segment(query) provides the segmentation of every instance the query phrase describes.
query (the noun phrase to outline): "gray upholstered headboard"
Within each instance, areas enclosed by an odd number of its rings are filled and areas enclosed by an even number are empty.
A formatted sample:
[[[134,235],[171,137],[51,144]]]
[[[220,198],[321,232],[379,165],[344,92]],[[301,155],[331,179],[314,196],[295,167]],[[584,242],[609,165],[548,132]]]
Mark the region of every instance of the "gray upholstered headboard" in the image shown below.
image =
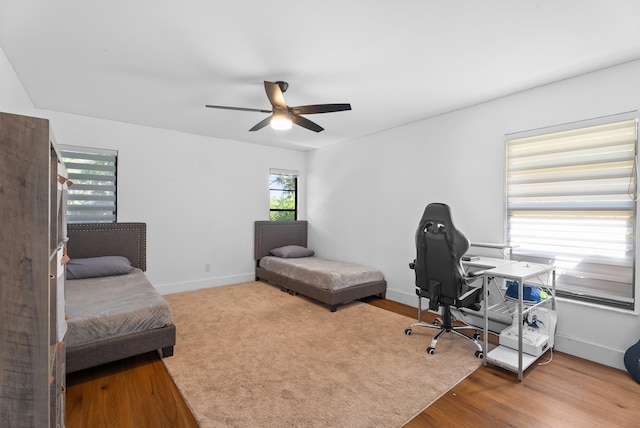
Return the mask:
[[[114,255],[127,257],[133,266],[146,272],[146,223],[69,223],[67,227],[67,234],[69,239],[67,245],[69,258],[81,258]]]
[[[255,228],[254,260],[258,261],[261,258],[268,255],[271,249],[287,245],[292,245],[307,246],[307,237],[308,225],[307,221],[302,220],[300,221],[255,221]]]

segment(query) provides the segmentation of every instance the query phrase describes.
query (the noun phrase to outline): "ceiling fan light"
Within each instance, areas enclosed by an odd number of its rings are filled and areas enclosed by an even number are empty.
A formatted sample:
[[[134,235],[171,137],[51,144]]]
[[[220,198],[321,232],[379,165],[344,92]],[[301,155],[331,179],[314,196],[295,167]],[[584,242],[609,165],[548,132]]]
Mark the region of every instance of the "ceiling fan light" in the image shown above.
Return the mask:
[[[273,117],[270,122],[271,127],[276,130],[287,130],[291,129],[292,125],[292,121],[289,118],[280,116],[281,117]]]

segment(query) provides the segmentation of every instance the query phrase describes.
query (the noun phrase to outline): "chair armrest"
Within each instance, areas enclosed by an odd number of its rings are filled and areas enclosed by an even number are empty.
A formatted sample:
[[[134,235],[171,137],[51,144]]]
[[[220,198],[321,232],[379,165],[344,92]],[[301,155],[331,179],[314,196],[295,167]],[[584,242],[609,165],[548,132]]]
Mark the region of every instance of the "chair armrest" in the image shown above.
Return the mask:
[[[473,287],[465,293],[463,295],[459,296],[457,300],[462,301],[463,301],[470,296],[475,293],[477,293],[479,288],[482,288],[480,287]]]
[[[472,284],[477,281],[481,279],[484,275],[485,271],[477,271],[475,272],[469,272],[462,278],[465,280],[466,284],[472,287],[477,288],[481,288],[481,286],[473,286]]]
[[[469,278],[473,278],[484,275],[485,271],[483,270],[479,270],[481,271],[471,271],[466,273],[466,277]]]

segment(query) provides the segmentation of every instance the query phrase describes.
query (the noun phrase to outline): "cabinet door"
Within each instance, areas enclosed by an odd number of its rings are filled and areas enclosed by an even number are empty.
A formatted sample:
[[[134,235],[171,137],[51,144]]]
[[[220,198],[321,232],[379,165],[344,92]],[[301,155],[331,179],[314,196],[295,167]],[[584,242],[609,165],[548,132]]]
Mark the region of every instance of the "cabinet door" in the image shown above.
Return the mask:
[[[50,158],[49,125],[47,120],[0,113],[0,204],[3,214],[3,223],[0,229],[0,259],[2,263],[0,270],[0,383],[0,423],[7,426],[20,427],[49,426],[49,357],[50,353],[49,282],[49,231]]]

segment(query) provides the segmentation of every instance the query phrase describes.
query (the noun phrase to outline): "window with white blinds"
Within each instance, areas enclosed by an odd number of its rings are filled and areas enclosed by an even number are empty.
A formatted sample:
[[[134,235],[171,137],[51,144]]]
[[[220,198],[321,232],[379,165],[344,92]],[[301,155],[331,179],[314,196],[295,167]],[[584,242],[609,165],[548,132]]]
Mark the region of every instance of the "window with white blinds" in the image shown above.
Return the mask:
[[[117,186],[117,151],[63,145],[59,147],[69,178],[73,183],[69,188],[67,207],[67,223],[92,222],[116,222],[117,218],[116,192]]]
[[[634,296],[636,193],[637,112],[572,126],[508,136],[506,146],[506,242],[513,247],[513,258],[532,262],[553,263],[557,268],[557,296],[574,298],[611,306],[633,309]]]

